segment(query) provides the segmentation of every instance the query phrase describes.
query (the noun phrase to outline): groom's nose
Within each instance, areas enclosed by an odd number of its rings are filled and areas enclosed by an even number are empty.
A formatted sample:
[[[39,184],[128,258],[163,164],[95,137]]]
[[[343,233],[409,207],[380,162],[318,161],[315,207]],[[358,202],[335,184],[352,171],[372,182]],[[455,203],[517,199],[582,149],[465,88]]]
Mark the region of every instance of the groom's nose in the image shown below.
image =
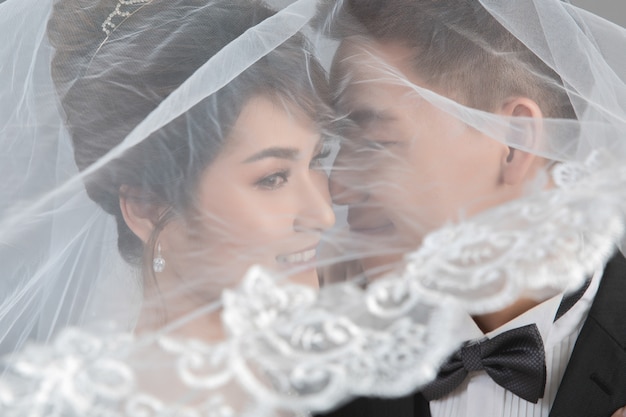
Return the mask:
[[[333,203],[339,205],[348,205],[365,202],[369,197],[366,171],[367,169],[363,162],[357,160],[348,148],[342,147],[337,156],[330,176],[330,191]]]

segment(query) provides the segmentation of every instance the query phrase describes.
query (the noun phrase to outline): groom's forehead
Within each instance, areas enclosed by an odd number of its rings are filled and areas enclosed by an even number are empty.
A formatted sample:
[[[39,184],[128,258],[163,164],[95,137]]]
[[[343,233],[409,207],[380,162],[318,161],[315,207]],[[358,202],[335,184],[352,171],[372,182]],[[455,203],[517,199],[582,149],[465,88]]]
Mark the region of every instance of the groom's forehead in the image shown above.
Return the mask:
[[[364,40],[360,39],[347,39],[343,41],[337,50],[331,71],[331,82],[335,96],[335,103],[342,107],[346,102],[357,101],[380,100],[386,97],[393,97],[397,98],[411,94],[411,85],[420,83],[417,76],[412,69],[409,60],[410,52],[402,45],[390,45],[368,40]],[[376,111],[369,116],[378,115],[381,111]]]
[[[391,72],[398,69],[405,71],[409,69],[416,56],[416,49],[408,46],[404,43],[396,40],[379,40],[364,36],[353,36],[342,39],[336,51],[332,71],[344,71],[348,70],[361,72],[367,70],[380,72],[381,71],[387,71]]]

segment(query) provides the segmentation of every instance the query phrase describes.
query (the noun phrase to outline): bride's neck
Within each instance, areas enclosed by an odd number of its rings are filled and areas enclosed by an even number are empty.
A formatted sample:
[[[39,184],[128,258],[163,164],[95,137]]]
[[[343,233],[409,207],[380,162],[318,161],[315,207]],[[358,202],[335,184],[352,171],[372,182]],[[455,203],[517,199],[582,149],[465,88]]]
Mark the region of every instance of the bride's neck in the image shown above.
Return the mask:
[[[196,339],[208,343],[216,343],[225,339],[226,335],[220,317],[221,310],[217,311],[194,318],[189,319],[185,316],[170,318],[164,320],[160,319],[155,320],[155,315],[151,312],[142,310],[136,327],[135,332],[139,334],[146,333],[155,333],[164,332],[164,336],[173,336],[177,338],[188,339]]]
[[[164,333],[164,335],[187,339],[195,339],[210,343],[214,343],[225,339],[225,334],[221,319],[222,307],[216,303],[207,302],[204,296],[197,294],[188,294],[180,293],[174,296],[170,293],[166,296],[159,296],[144,294],[144,304],[141,309],[135,330],[136,333]]]

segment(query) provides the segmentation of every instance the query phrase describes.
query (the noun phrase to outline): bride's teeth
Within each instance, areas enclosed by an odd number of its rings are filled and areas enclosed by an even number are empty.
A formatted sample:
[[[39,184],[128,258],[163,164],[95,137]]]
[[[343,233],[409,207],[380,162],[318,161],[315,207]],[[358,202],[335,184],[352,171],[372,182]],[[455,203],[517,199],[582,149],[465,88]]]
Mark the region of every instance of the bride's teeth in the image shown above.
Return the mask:
[[[277,261],[284,263],[300,263],[307,262],[311,260],[315,257],[316,253],[316,249],[312,249],[305,251],[296,253],[288,255],[282,255],[277,257]]]

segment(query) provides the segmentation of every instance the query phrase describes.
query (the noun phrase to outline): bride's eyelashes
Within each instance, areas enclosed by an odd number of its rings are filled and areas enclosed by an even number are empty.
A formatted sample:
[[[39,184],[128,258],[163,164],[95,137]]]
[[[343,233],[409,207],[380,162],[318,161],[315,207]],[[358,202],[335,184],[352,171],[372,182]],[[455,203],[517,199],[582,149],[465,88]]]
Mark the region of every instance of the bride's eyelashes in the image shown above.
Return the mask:
[[[282,170],[263,177],[255,182],[255,187],[266,190],[275,190],[281,188],[285,184],[286,184],[290,175],[290,170]]]
[[[291,169],[282,169],[266,175],[255,181],[254,186],[257,188],[265,190],[275,190],[280,188],[287,183],[291,174]],[[323,160],[329,157],[332,151],[331,147],[329,143],[324,142],[320,144],[315,154],[309,163],[309,169],[317,169],[321,167]]]

